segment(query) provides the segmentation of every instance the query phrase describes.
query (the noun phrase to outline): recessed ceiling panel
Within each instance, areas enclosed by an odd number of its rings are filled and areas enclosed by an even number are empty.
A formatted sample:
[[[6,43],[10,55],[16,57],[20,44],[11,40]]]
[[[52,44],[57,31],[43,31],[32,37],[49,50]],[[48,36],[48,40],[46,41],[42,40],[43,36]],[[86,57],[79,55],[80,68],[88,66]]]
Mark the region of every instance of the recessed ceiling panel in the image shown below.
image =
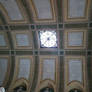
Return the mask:
[[[86,90],[87,87],[86,82],[87,84],[86,78],[87,80],[86,71],[86,67],[85,63],[86,65],[85,59],[86,61],[85,56],[76,56],[72,55],[74,56],[65,56],[64,67],[64,72],[65,70],[64,75],[64,81],[65,89],[66,91],[64,92],[69,92],[71,88],[72,89],[76,89],[83,88],[81,89]]]
[[[28,79],[29,77],[30,72],[31,60],[28,58],[20,58],[19,63],[19,67],[18,78],[24,78]]]
[[[50,0],[33,0],[35,7],[37,11],[37,17],[40,19],[52,19],[52,14],[51,7]]]
[[[14,21],[15,20],[23,20],[23,17],[17,3],[16,0],[0,0],[0,2],[3,6],[7,12],[9,17],[11,18],[9,19]]]
[[[71,46],[82,46],[83,42],[82,43],[83,39],[83,32],[69,32],[68,35],[68,45]]]
[[[69,82],[77,80],[78,81],[82,82],[82,71],[83,73],[82,68],[82,61],[81,60],[71,59],[69,61]]]
[[[5,79],[7,71],[8,63],[8,59],[6,58],[1,58],[0,56],[0,87],[2,85]]]
[[[88,21],[88,13],[90,2],[90,0],[64,0],[64,18],[66,22],[71,21],[71,22],[74,21]]]
[[[85,17],[85,13],[86,11],[85,9],[86,5],[86,1],[88,0],[68,0],[68,18],[76,18]]]
[[[40,68],[39,73],[39,78],[40,80],[38,81],[42,83],[43,81],[43,84],[46,79],[47,83],[49,82],[52,83],[50,82],[56,83],[57,86],[58,76],[58,57],[56,56],[40,56],[40,66],[39,70]]]
[[[27,1],[29,5],[31,11],[32,9],[33,17],[35,22],[56,22],[56,18],[55,9],[55,4],[57,3],[54,3],[54,0],[27,0]],[[30,6],[30,4],[31,4],[31,5]]]
[[[43,70],[42,68],[43,72],[42,76],[44,76],[42,78],[44,79],[42,80],[47,79],[55,80],[55,61],[56,63],[55,59],[44,59],[43,62]]]
[[[26,30],[27,31],[17,31],[11,32],[12,34],[12,36],[14,44],[14,48],[17,49],[32,49],[32,35],[30,30],[30,32]]]
[[[29,42],[28,35],[26,34],[16,34],[16,42],[18,46],[29,46]]]
[[[70,29],[72,30],[68,29],[70,30],[65,30],[64,41],[64,48],[67,49],[85,49],[86,47],[86,31],[88,30],[80,30],[82,29],[78,30],[80,29],[76,30]]]

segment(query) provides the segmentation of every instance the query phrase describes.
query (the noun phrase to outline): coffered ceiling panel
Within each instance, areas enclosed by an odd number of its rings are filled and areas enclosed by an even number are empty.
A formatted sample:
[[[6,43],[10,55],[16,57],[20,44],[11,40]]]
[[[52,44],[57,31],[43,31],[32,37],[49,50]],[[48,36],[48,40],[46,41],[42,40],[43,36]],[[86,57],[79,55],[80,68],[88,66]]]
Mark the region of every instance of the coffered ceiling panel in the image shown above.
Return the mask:
[[[11,91],[12,89],[12,91],[17,87],[23,85],[27,86],[26,87],[27,92],[29,87],[32,83],[32,82],[34,74],[34,68],[33,57],[28,55],[22,55],[20,56],[16,56],[15,59],[16,59],[15,62],[14,72],[13,79],[10,86],[9,90]]]
[[[80,29],[76,30],[70,29],[72,30],[68,29],[70,30],[65,30],[64,40],[66,41],[64,41],[65,49],[85,49],[86,47],[86,30],[82,30]]]
[[[32,8],[32,12],[33,12],[34,20],[35,20],[35,22],[51,22],[52,20],[54,22],[56,21],[56,18],[55,17],[57,17],[55,16],[56,14],[55,14],[55,3],[54,3],[54,0],[28,0],[29,4],[30,4],[30,8]],[[31,3],[31,4],[30,3]],[[32,7],[31,6],[32,6]]]
[[[0,32],[0,49],[8,49],[9,48],[9,44],[7,34],[4,32]]]
[[[82,68],[82,61],[81,60],[71,59],[69,61],[69,82],[74,81],[72,80],[76,80],[82,82],[82,71],[83,73]]]
[[[71,32],[68,34],[68,38],[69,44],[68,42],[69,46],[82,46],[83,36],[83,32]]]
[[[55,82],[56,82],[57,78],[56,80],[57,76],[57,73],[58,75],[57,70],[57,66],[55,65],[58,65],[58,58],[55,56],[40,56],[40,68],[41,72],[40,70],[41,75],[40,73],[41,77],[41,80],[51,80]]]
[[[53,88],[55,92],[56,92],[57,88],[58,84],[57,86],[58,82],[59,75],[58,68],[59,70],[58,65],[59,67],[58,63],[59,65],[58,58],[57,56],[40,56],[39,59],[40,59],[39,66],[39,72],[38,81],[36,89],[36,92],[37,92],[46,87],[49,87],[47,88],[52,87]]]
[[[41,19],[52,19],[52,15],[51,8],[50,0],[33,0],[35,6],[37,10],[38,18]]]
[[[68,12],[68,17],[71,18],[75,18],[78,17],[76,18],[81,17],[85,17],[85,10],[86,0],[76,0],[78,1],[74,0],[69,0],[68,7],[69,11]]]
[[[65,20],[66,21],[81,21],[88,20],[88,15],[89,5],[89,1],[91,0],[64,0],[64,5],[65,3],[64,8],[64,10],[65,14],[64,12],[65,16],[64,14]]]
[[[28,35],[24,34],[16,34],[16,41],[19,47],[20,46],[29,46]]]
[[[17,49],[32,49],[32,36],[31,32],[30,32],[26,30],[27,31],[17,31],[11,32],[14,44],[14,48]]]
[[[29,77],[30,72],[31,60],[28,58],[20,58],[19,63],[19,67],[18,78],[23,78],[21,77],[28,79]]]
[[[23,18],[23,17],[20,11],[16,1],[14,0],[0,0],[0,2],[4,7],[7,11],[8,15],[9,16],[11,20],[22,20]]]
[[[5,85],[5,84],[7,81],[8,76],[9,72],[9,62],[10,62],[8,57],[6,56],[0,56],[0,86]],[[7,75],[7,79],[6,77]]]
[[[25,24],[25,20],[26,16],[25,18],[26,15],[24,16],[25,11],[24,13],[25,10],[22,9],[24,9],[21,3],[19,2],[21,1],[15,0],[0,0],[0,4],[1,2],[0,6],[6,18],[6,20],[10,23],[22,22],[20,23],[24,22]]]
[[[16,67],[19,67],[15,69],[16,72],[15,72],[15,76],[16,78],[15,78],[16,81],[18,79],[24,78],[24,79],[29,80],[30,79],[30,77],[32,78],[31,76],[32,76],[31,74],[32,74],[32,69],[33,69],[33,58],[31,56],[16,56]],[[30,76],[31,75],[31,76]]]
[[[85,57],[83,56],[66,56],[65,59],[64,63],[65,75],[64,74],[65,78],[65,89],[66,91],[64,92],[68,92],[72,89],[77,89],[84,90],[84,92],[86,92],[86,87],[87,89],[86,82],[86,77],[87,79],[85,68],[86,70],[85,61]]]
[[[46,79],[56,80],[55,79],[55,59],[44,59],[43,62],[43,67],[42,71],[43,69],[43,73],[42,76],[43,80]]]

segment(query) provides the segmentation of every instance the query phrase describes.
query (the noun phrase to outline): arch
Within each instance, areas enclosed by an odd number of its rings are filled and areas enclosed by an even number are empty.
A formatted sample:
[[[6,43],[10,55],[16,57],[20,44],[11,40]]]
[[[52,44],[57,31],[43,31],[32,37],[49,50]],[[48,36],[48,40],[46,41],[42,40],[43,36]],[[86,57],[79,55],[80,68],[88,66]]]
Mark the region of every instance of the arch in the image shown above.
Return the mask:
[[[21,86],[26,88],[27,90],[28,88],[28,84],[27,80],[22,78],[22,79],[17,80],[13,86],[12,89],[14,89],[18,87],[22,87]]]
[[[56,88],[54,82],[50,80],[45,80],[41,82],[38,88],[39,88],[38,92],[39,92],[43,89],[46,88],[50,88],[54,90],[54,92],[56,92]]]
[[[82,92],[84,92],[83,89],[84,91],[83,85],[78,82],[72,82],[72,83],[68,85],[67,90],[67,92],[70,92],[70,90],[77,89],[78,90],[82,90]]]

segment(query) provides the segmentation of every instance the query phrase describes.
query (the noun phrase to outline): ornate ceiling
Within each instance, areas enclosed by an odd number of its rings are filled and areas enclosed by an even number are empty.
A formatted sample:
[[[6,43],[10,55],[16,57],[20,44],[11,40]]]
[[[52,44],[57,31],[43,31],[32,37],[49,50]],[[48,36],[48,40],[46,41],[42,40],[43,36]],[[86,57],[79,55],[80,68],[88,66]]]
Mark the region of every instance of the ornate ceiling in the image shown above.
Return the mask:
[[[29,24],[34,23],[46,23],[50,22],[54,23],[61,22],[75,22],[75,21],[77,22],[86,21],[86,22],[91,19],[90,17],[92,16],[90,15],[91,9],[91,0],[78,0],[80,1],[72,0],[57,0],[59,1],[55,0],[0,0],[0,12],[1,12],[0,14],[1,18],[0,16],[1,22],[0,21],[1,25],[4,21],[8,24],[22,24],[20,23],[24,24],[29,23]]]
[[[80,90],[83,92],[92,92],[92,70],[91,72],[92,66],[92,61],[91,63],[92,57],[92,4],[92,0],[0,0],[0,86],[4,86],[6,88],[7,92],[11,92],[16,90],[18,87],[22,86],[26,88],[26,92],[39,92],[42,90],[50,88],[54,90],[54,92],[71,92],[71,90]]]

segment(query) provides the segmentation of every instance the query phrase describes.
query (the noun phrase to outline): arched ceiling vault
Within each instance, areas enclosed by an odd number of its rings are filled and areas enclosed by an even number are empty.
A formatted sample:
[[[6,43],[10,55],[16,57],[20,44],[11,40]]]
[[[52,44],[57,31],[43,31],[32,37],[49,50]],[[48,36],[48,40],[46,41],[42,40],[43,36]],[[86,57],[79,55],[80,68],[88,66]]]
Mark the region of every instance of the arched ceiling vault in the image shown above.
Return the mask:
[[[12,92],[15,88],[19,86],[23,86],[27,87],[27,92],[37,92],[46,87],[47,88],[49,87],[54,89],[55,92],[67,92],[71,90],[77,88],[75,89],[83,90],[83,92],[92,92],[92,82],[91,84],[92,78],[92,73],[91,69],[92,63],[91,64],[92,56],[92,4],[92,0],[0,0],[0,86],[4,86],[6,88],[7,92]],[[73,73],[75,75],[71,76]],[[69,73],[71,74],[70,76]]]
[[[23,23],[22,24],[30,23],[28,24],[35,23],[39,23],[43,22],[41,23],[55,22],[53,23],[62,22],[60,23],[70,21],[70,22],[77,21],[79,22],[84,21],[89,21],[87,20],[92,21],[90,20],[92,15],[91,14],[91,9],[92,9],[91,5],[90,5],[92,1],[91,0],[77,1],[79,2],[78,6],[76,1],[72,2],[72,0],[69,1],[69,2],[66,0],[51,0],[43,1],[39,0],[37,1],[38,3],[36,3],[36,0],[32,1],[34,0],[12,0],[14,1],[2,0],[4,1],[0,1],[0,11],[2,11],[4,15],[7,22],[7,24],[11,24],[11,23],[15,24],[15,23],[19,24]],[[69,20],[69,13],[71,18]],[[15,6],[12,8],[11,8],[12,6],[11,5]],[[81,8],[79,9],[77,11],[77,8]],[[42,3],[39,3],[40,1]],[[79,19],[83,18],[82,19],[82,20]],[[45,4],[46,4],[48,5],[44,5]],[[76,7],[75,5],[76,3]],[[70,6],[71,4],[71,8]],[[47,6],[47,8],[45,7]],[[2,20],[2,17],[1,18]]]

